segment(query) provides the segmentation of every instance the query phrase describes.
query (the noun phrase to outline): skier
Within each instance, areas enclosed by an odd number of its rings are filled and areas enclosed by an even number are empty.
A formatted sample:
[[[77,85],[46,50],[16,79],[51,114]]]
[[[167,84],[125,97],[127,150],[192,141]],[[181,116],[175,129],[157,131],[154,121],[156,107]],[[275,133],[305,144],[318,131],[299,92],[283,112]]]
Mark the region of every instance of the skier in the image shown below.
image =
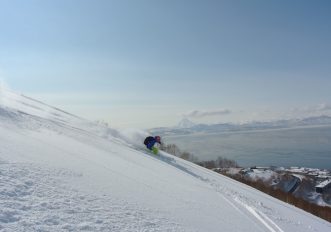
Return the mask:
[[[161,137],[159,136],[151,137],[153,136],[149,136],[145,138],[144,143],[148,149],[152,151],[155,154],[159,153],[158,152],[158,148],[153,146],[157,143],[161,144]]]

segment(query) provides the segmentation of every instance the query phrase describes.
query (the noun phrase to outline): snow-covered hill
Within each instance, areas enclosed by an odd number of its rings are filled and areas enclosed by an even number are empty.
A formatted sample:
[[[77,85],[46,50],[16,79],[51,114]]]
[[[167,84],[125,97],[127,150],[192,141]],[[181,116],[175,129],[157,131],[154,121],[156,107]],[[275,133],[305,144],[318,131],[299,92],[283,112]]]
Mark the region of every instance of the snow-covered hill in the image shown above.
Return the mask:
[[[331,223],[327,222],[242,184],[193,164],[161,152],[160,156],[151,155],[140,145],[143,133],[123,133],[98,125],[21,95],[2,90],[0,97],[0,231],[228,231],[269,231],[273,232],[288,231],[331,231]]]

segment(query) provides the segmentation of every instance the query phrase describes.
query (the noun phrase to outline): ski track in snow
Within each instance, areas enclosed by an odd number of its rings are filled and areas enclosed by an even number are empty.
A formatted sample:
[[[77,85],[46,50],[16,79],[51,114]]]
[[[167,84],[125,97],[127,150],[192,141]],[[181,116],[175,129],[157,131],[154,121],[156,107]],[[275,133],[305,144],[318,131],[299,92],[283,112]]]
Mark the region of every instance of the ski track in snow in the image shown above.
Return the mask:
[[[263,202],[254,200],[253,198],[249,198],[237,191],[228,187],[222,186],[219,183],[218,178],[224,178],[230,182],[237,182],[225,176],[220,176],[220,174],[211,172],[211,171],[184,160],[179,160],[164,152],[160,151],[159,155],[155,156],[145,149],[142,149],[133,145],[130,146],[134,149],[141,151],[152,158],[160,160],[204,182],[216,191],[220,196],[223,199],[240,214],[252,221],[260,231],[277,232],[286,232],[276,223],[289,224],[294,227],[303,226],[301,221],[294,221],[287,218],[278,213],[277,211],[271,207],[267,207]],[[320,231],[316,229],[309,225],[305,227],[307,231]],[[253,188],[248,186],[246,187],[251,189]]]
[[[261,228],[261,231],[280,232],[284,232],[277,223],[290,224],[294,227],[303,226],[301,221],[293,221],[280,215],[276,210],[270,207],[265,206],[262,201],[256,201],[251,198],[246,197],[246,196],[239,192],[224,186],[220,186],[217,180],[219,178],[218,173],[211,173],[210,171],[191,163],[187,161],[182,161],[181,165],[187,167],[183,169],[189,170],[190,168],[199,169],[200,171],[200,175],[198,178],[215,189],[226,202],[238,212],[242,215],[249,219],[253,221],[255,220],[256,225]],[[306,231],[320,231],[314,228],[310,225],[306,226]],[[237,182],[227,177],[221,176],[231,182]],[[174,159],[170,162],[176,162]],[[265,227],[261,227],[262,224]]]
[[[136,148],[149,155],[152,157],[166,162],[171,165],[204,182],[208,185],[215,189],[226,202],[238,212],[245,217],[253,221],[258,220],[259,221],[254,224],[262,230],[259,231],[264,231],[277,232],[284,232],[277,224],[262,212],[262,208],[268,215],[274,215],[275,212],[271,209],[263,206],[262,202],[255,202],[245,197],[239,193],[224,187],[221,187],[217,182],[217,181],[210,176],[211,172],[203,169],[201,175],[196,174],[192,171],[190,171],[190,168],[196,168],[191,164],[186,162],[179,164],[177,164],[175,159],[169,156],[162,152],[161,151],[159,155],[155,156],[147,151]],[[249,205],[255,205],[256,207],[252,207]],[[264,225],[262,229],[260,225]],[[294,223],[289,221],[288,223]]]
[[[124,231],[184,231],[178,224],[171,222],[166,218],[161,217],[156,210],[137,208],[137,206],[122,202],[117,199],[111,199],[109,196],[87,195],[69,185],[71,179],[81,178],[81,174],[74,173],[68,170],[40,167],[34,164],[18,163],[10,163],[0,162],[0,231],[6,232],[13,231]]]

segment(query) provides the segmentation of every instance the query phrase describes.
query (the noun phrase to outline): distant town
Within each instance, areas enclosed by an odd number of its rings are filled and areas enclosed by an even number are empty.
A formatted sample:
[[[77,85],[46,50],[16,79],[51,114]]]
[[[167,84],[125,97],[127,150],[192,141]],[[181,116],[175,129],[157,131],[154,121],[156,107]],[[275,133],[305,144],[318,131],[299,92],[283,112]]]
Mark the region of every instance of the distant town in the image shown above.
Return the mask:
[[[298,167],[292,167],[288,168],[269,166],[271,167],[261,167],[239,168],[214,168],[213,170],[231,177],[237,177],[234,179],[242,178],[250,181],[261,182],[272,188],[281,190],[287,193],[289,193],[321,206],[327,206],[331,207],[331,171],[312,168]]]

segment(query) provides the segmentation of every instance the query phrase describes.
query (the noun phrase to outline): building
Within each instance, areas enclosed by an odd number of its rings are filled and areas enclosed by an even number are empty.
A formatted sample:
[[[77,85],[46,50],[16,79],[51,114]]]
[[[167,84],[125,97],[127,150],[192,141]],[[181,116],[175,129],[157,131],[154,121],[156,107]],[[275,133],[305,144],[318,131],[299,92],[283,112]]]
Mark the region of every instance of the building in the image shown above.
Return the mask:
[[[331,188],[331,179],[327,179],[329,180],[326,180],[317,185],[316,185],[315,189],[317,193],[322,193],[328,189]]]

